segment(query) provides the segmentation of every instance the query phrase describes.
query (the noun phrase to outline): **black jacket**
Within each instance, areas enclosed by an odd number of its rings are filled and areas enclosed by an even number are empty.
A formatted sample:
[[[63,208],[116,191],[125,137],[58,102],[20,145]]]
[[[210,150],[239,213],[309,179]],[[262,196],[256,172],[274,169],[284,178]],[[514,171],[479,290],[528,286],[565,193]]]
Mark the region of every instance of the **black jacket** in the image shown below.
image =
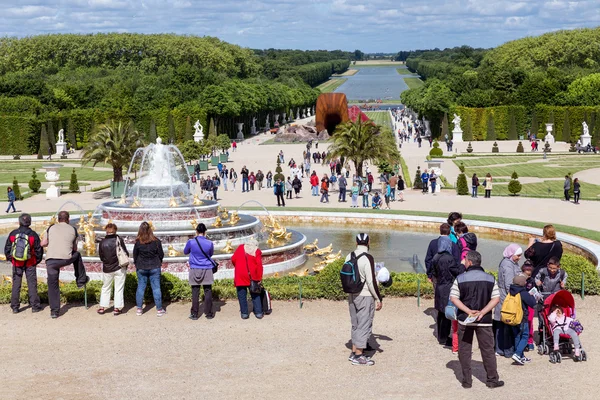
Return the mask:
[[[437,239],[432,240],[429,245],[427,251],[425,259],[425,263],[426,271],[428,278],[433,278],[433,266],[432,262],[434,257],[438,251],[438,237]],[[456,262],[460,264],[460,250],[457,244],[453,243],[452,248],[452,254]]]
[[[133,253],[134,263],[137,269],[145,269],[147,270],[161,267],[164,254],[161,241],[158,239],[154,241],[146,244],[142,244],[138,241],[135,242]]]
[[[38,265],[42,261],[43,255],[43,250],[40,239],[37,233],[28,227],[22,226],[10,232],[5,244],[4,251],[7,260],[12,262],[13,266],[21,267],[25,266],[29,267]],[[12,260],[11,253],[12,249],[12,245],[16,237],[19,233],[23,233],[29,236],[30,240],[31,258],[25,261],[20,261]]]
[[[108,235],[100,242],[99,247],[99,257],[103,264],[103,273],[109,273],[118,271],[120,268],[119,262],[117,256],[117,237],[119,241],[120,239],[121,247],[129,257],[128,251],[122,238],[117,236],[116,234]]]
[[[456,261],[450,253],[445,252],[443,253],[438,253],[434,256],[432,261],[433,267],[433,276],[435,276],[437,281],[435,292],[435,309],[443,313],[448,302],[451,288],[455,278],[462,272],[464,272],[464,267]]]

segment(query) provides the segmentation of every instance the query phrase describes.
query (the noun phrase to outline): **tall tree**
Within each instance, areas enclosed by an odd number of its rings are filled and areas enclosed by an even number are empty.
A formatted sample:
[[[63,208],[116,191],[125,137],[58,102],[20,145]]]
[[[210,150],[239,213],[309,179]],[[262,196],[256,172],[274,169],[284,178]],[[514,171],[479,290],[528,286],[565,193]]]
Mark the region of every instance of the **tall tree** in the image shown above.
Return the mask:
[[[448,117],[447,113],[444,113],[444,114],[442,122],[442,137],[445,141],[447,137],[449,139],[450,139],[448,121]]]
[[[45,124],[42,124],[40,138],[40,143],[37,156],[38,160],[43,158],[43,156],[49,155],[49,143],[46,126]]]
[[[190,115],[189,117],[188,115],[186,120],[185,135],[185,141],[193,140],[194,138],[193,136],[194,132],[192,128],[191,119]]]
[[[52,146],[52,151],[55,151],[56,147],[56,138],[52,120],[48,120],[48,126],[47,130],[48,140],[49,142]]]
[[[488,113],[487,128],[487,133],[486,140],[490,141],[495,140],[497,139],[495,131],[494,122],[493,116],[491,112]]]
[[[536,135],[536,137],[538,136],[539,132],[539,125],[537,117],[537,115],[534,111],[532,118],[531,128],[530,132],[532,135]]]
[[[168,116],[168,128],[169,142],[173,144],[176,142],[176,134],[174,121],[173,117],[171,113],[169,113]]]
[[[514,112],[510,111],[510,121],[508,133],[508,139],[511,140],[517,140],[518,136],[515,117]]]
[[[463,135],[463,140],[466,141],[472,141],[473,139],[472,126],[471,114],[467,113],[465,128]]]
[[[156,125],[155,121],[152,119],[150,123],[149,132],[148,130],[148,135],[147,140],[148,138],[149,143],[156,143],[157,136]]]
[[[73,122],[72,118],[69,118],[67,122],[67,137],[69,141],[71,146],[75,149],[77,149],[78,148],[76,136]]]

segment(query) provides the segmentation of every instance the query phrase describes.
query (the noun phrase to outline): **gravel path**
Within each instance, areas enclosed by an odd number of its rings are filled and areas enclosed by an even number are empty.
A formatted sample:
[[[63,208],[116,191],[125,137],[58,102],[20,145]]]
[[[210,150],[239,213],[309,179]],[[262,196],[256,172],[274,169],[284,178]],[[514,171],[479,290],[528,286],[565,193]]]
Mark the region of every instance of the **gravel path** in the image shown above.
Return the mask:
[[[94,308],[73,307],[57,320],[50,320],[47,307],[41,314],[32,314],[27,310],[17,315],[11,314],[8,306],[0,306],[0,324],[2,363],[2,399],[97,399],[116,398],[191,399],[195,398],[348,399],[364,398],[405,399],[457,398],[474,399],[493,394],[493,398],[530,399],[551,391],[554,397],[566,396],[583,399],[596,399],[595,387],[600,368],[597,355],[600,342],[597,334],[600,322],[597,318],[600,297],[589,298],[584,301],[578,300],[578,315],[586,329],[581,339],[589,355],[588,363],[575,363],[567,359],[560,365],[549,364],[548,358],[533,354],[533,363],[517,367],[505,358],[498,359],[499,374],[507,386],[491,392],[481,380],[485,378],[478,350],[474,355],[474,384],[471,390],[463,390],[454,373],[460,374],[458,359],[449,351],[438,346],[432,334],[433,319],[429,314],[432,301],[426,299],[418,309],[415,298],[385,299],[383,311],[376,313],[373,344],[379,348],[374,367],[352,366],[348,361],[349,320],[346,302],[308,301],[301,310],[296,302],[275,302],[273,314],[260,321],[252,317],[244,322],[239,318],[237,301],[221,304],[215,320],[188,321],[189,304],[170,305],[166,317],[157,318],[153,309],[140,318],[131,310],[119,317],[97,315]]]

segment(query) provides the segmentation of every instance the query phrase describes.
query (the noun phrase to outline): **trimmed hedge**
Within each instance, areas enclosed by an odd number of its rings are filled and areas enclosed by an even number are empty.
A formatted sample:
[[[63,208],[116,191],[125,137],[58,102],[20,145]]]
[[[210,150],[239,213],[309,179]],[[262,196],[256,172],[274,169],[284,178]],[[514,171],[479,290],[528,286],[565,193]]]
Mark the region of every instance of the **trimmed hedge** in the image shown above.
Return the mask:
[[[316,276],[265,278],[263,282],[274,300],[298,300],[300,284],[302,288],[302,298],[310,299],[346,300],[347,296],[343,291],[339,277],[339,272],[343,264],[341,259],[328,266]],[[581,293],[581,274],[585,274],[585,292],[589,295],[595,295],[600,294],[600,278],[594,265],[581,256],[570,254],[564,254],[561,261],[562,267],[568,272],[567,289],[574,293]],[[416,297],[419,291],[421,296],[428,298],[433,296],[433,288],[425,274],[405,273],[396,273],[392,272],[393,284],[388,288],[379,287],[383,295],[390,297]],[[191,301],[191,288],[187,280],[182,280],[168,273],[163,273],[161,277],[161,289],[164,302],[185,301]],[[213,297],[221,299],[236,299],[237,295],[232,279],[217,280],[213,286]],[[66,303],[83,302],[83,290],[77,288],[74,282],[64,284],[61,288],[61,302]],[[137,284],[136,274],[131,273],[127,275],[124,292],[125,302],[134,303]],[[88,301],[92,303],[100,300],[102,281],[92,281],[87,285]],[[11,284],[1,284],[0,289],[0,304],[10,304]],[[48,303],[47,284],[38,283],[38,292],[43,303]],[[28,299],[26,284],[21,291],[21,303],[27,303]],[[152,302],[151,290],[148,285],[144,299],[148,303]]]

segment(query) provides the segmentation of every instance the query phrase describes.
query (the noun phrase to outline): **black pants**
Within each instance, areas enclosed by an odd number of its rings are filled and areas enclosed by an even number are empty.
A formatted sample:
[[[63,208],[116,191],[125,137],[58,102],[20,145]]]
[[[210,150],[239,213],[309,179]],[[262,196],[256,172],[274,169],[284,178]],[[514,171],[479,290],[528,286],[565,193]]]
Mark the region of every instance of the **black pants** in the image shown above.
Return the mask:
[[[213,316],[212,307],[212,285],[202,285],[204,293],[204,314],[207,316]],[[198,316],[199,310],[200,285],[192,285],[192,301],[191,314]]]
[[[485,194],[484,198],[491,198],[491,190],[487,189],[485,190]]]
[[[285,206],[285,203],[284,198],[282,193],[278,193],[277,195],[276,193],[277,201],[277,205],[280,206]]]
[[[580,196],[580,192],[574,192],[574,202],[577,203],[579,202]]]
[[[73,252],[71,259],[50,259],[46,260],[47,273],[48,295],[51,313],[55,312],[58,313],[60,309],[60,297],[59,280],[60,268],[72,264],[74,267],[75,279],[78,287],[81,288],[87,283],[88,279],[80,252]]]
[[[340,187],[339,195],[338,200],[342,202],[345,202],[346,200],[346,187]]]
[[[292,199],[292,192],[291,190],[287,190],[286,193],[286,198],[288,199]]]
[[[564,197],[566,201],[569,201],[570,199],[569,189],[565,189],[564,192]]]
[[[21,290],[23,274],[25,273],[28,287],[29,303],[34,310],[41,309],[40,300],[37,291],[37,279],[36,268],[35,266],[27,267],[17,267],[13,266],[13,276],[12,274],[13,281],[12,285],[11,308],[19,310],[20,304],[20,290]]]
[[[436,322],[438,342],[442,345],[452,345],[450,336],[451,330],[451,320],[447,319],[444,312],[437,311],[437,320]]]
[[[459,324],[458,334],[459,340],[459,349],[458,353],[462,371],[462,383],[472,384],[472,373],[471,369],[472,353],[472,347],[474,334],[476,334],[482,358],[483,364],[487,377],[487,383],[497,382],[499,378],[497,371],[497,364],[496,357],[494,353],[494,336],[491,326],[484,327],[478,326],[466,326]]]

